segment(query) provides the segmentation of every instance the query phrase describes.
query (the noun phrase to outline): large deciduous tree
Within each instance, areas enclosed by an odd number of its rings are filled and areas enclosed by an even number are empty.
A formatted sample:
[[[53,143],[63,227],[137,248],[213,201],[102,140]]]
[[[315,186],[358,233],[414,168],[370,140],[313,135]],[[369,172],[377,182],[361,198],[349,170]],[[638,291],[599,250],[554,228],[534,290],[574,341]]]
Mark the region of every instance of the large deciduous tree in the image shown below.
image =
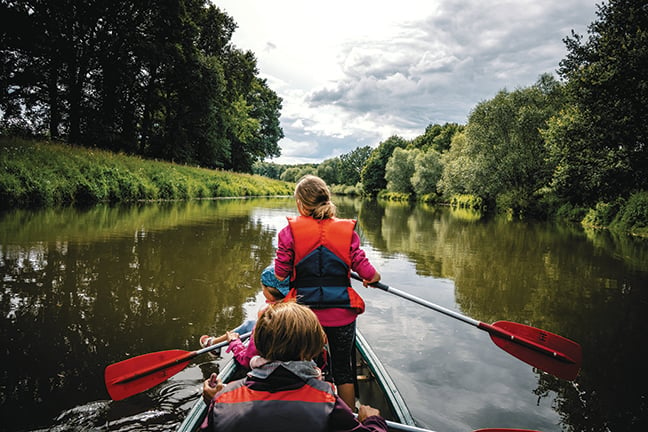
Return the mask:
[[[418,149],[405,149],[396,147],[394,150],[385,167],[385,178],[387,182],[387,191],[396,192],[407,194],[412,194],[414,191],[411,180],[414,174],[415,168],[415,161],[420,152]]]
[[[236,25],[233,19],[205,0],[162,0],[56,1],[34,0],[22,1],[0,0],[0,127],[2,133],[23,133],[64,139],[73,143],[211,167],[222,167],[239,171],[249,171],[256,160],[279,155],[278,141],[284,135],[278,123],[281,100],[258,75],[256,60],[252,53],[238,50],[230,43]]]
[[[371,197],[375,197],[380,191],[386,188],[387,184],[385,177],[385,167],[395,148],[403,148],[407,146],[408,142],[404,139],[398,136],[392,136],[382,142],[373,150],[361,172],[361,178],[364,194]]]
[[[597,14],[598,19],[589,26],[587,39],[574,33],[565,40],[569,55],[560,63],[559,73],[566,79],[570,107],[552,122],[547,138],[557,168],[553,180],[554,187],[561,196],[575,203],[592,204],[599,200],[609,200],[619,196],[627,196],[635,190],[648,188],[648,8],[644,1],[612,0],[600,5]]]
[[[547,158],[544,140],[539,130],[546,127],[547,120],[562,107],[562,92],[560,84],[549,75],[543,75],[534,86],[510,92],[503,90],[492,99],[478,104],[471,114],[465,129],[465,138],[456,142],[459,148],[451,148],[445,161],[446,168],[441,185],[445,193],[461,190],[481,197],[491,204],[496,203],[517,212],[524,212],[549,181],[552,170]]]

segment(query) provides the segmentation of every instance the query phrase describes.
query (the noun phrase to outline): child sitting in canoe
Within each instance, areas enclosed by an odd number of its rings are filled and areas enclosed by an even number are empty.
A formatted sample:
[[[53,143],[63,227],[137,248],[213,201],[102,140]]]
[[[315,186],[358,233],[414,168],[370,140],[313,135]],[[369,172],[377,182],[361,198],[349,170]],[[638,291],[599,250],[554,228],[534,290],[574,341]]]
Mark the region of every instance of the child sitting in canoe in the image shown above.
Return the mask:
[[[263,311],[256,324],[253,339],[263,363],[251,370],[245,378],[225,385],[218,380],[213,388],[208,378],[203,384],[203,398],[209,406],[207,415],[200,430],[222,432],[271,430],[288,432],[308,430],[313,432],[320,431],[359,431],[387,432],[387,426],[378,409],[365,405],[360,405],[357,420],[349,407],[335,392],[332,384],[321,379],[321,372],[313,360],[321,353],[326,342],[326,335],[317,317],[312,310],[293,301],[287,301],[270,305]]]
[[[222,342],[228,341],[229,345],[226,352],[232,352],[234,357],[239,364],[246,368],[250,368],[250,361],[257,353],[253,337],[251,337],[247,346],[242,343],[239,337],[242,334],[253,331],[257,320],[251,319],[245,321],[242,325],[217,337],[206,335],[202,335],[199,340],[200,345],[202,348]],[[275,276],[273,264],[264,269],[261,275],[261,283],[263,290],[263,294],[266,300],[267,305],[262,308],[258,312],[259,317],[268,305],[282,301],[289,290],[289,281],[279,281]],[[219,356],[220,350],[214,353],[210,352],[213,356]]]

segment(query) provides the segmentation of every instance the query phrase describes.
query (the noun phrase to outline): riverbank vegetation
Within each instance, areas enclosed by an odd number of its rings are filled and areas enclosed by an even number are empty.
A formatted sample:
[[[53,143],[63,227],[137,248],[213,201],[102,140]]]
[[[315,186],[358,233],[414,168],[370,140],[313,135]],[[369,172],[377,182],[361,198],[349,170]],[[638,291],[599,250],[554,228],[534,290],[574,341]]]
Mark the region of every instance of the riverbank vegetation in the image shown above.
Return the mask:
[[[82,202],[121,201],[283,193],[284,184],[249,184],[217,171],[196,171],[189,177],[184,164],[252,173],[293,184],[303,174],[319,174],[331,187],[334,193],[392,200],[412,200],[446,204],[487,213],[505,213],[511,218],[556,218],[581,223],[587,227],[607,228],[644,235],[648,227],[648,67],[648,9],[635,2],[612,0],[600,5],[586,37],[573,33],[564,39],[568,55],[559,63],[558,78],[543,73],[532,86],[502,91],[473,107],[466,124],[430,124],[421,135],[410,140],[394,135],[372,147],[366,146],[316,164],[286,166],[263,161],[279,154],[281,100],[258,75],[254,54],[233,48],[230,40],[237,24],[215,6],[200,2],[178,9],[137,10],[138,5],[122,3],[136,13],[123,18],[116,8],[92,10],[80,5],[71,15],[55,4],[43,3],[31,11],[17,3],[4,7],[3,15],[20,24],[4,36],[3,57],[10,60],[0,71],[0,80],[8,91],[0,94],[0,135],[62,140],[91,149],[85,158],[65,153],[62,146],[50,156],[9,153],[2,159],[9,162],[1,174],[4,206],[38,206]],[[97,161],[98,148],[141,157],[132,169]],[[80,34],[65,32],[76,23],[97,31]],[[152,157],[181,164],[150,167]],[[60,18],[60,25],[46,32],[37,30],[52,24],[52,17]],[[102,161],[123,157],[104,155]]]
[[[559,64],[560,81],[549,74],[542,74],[533,86],[511,90],[502,90],[491,99],[483,101],[473,109],[465,125],[449,124],[428,126],[423,134],[410,141],[394,135],[380,143],[369,153],[363,153],[364,161],[358,171],[362,193],[367,196],[393,200],[427,200],[506,214],[513,218],[554,218],[577,222],[589,227],[605,228],[644,235],[648,229],[648,206],[646,200],[648,185],[648,9],[637,3],[612,0],[599,6],[597,20],[589,26],[587,37],[573,33],[564,39],[568,54]],[[356,185],[357,179],[345,173],[345,156],[324,161],[315,171],[330,184]],[[299,176],[299,171],[292,167],[291,177]],[[254,169],[268,170],[258,163]]]
[[[0,138],[0,208],[31,207],[42,207],[66,205],[93,204],[103,202],[129,202],[145,200],[177,200],[181,199],[281,195],[292,195],[294,184],[256,175],[221,171],[151,160],[95,149],[90,149],[65,144],[15,139]]]
[[[234,47],[231,40],[237,25],[231,17],[208,1],[181,1],[156,4],[119,0],[112,2],[77,2],[72,6],[66,2],[0,2],[0,65],[0,128],[3,134],[60,140],[81,146],[206,167],[250,173],[254,161],[279,155],[278,140],[284,136],[279,121],[282,101],[260,76],[254,54]]]

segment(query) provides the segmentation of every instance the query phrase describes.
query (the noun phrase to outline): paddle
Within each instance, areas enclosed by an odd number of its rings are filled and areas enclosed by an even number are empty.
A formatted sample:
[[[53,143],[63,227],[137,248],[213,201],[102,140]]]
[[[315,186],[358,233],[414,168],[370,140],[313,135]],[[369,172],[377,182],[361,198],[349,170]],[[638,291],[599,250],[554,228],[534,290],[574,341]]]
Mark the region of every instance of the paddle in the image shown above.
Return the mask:
[[[176,349],[145,354],[118,362],[107,366],[104,374],[105,384],[110,397],[114,400],[121,400],[149,389],[163,382],[183,370],[188,364],[190,360],[200,355],[227,345],[226,341],[194,351],[188,351]],[[241,341],[251,336],[251,332],[240,335]]]
[[[478,321],[446,308],[378,282],[370,285],[409,300],[474,326],[489,333],[491,338],[496,345],[517,358],[537,368],[563,379],[572,380],[576,378],[582,362],[582,351],[579,344],[563,337],[547,331],[525,325],[507,321],[497,321],[491,325]],[[361,277],[354,273],[350,273],[352,278],[362,281]]]
[[[385,421],[390,430],[391,429],[408,432],[435,432],[429,429],[421,428],[416,426],[403,424],[394,421],[386,420]],[[486,428],[473,431],[474,432],[539,432],[534,430],[520,429],[496,428]],[[354,413],[354,416],[357,417],[357,414]]]

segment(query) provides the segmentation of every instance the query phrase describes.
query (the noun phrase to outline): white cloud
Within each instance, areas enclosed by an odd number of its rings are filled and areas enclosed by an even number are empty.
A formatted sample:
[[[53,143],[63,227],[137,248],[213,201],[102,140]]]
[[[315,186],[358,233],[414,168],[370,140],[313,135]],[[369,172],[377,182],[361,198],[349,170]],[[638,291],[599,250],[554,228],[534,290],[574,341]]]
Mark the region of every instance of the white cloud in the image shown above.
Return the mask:
[[[595,17],[596,2],[592,0],[500,1],[460,0],[403,0],[386,4],[368,0],[313,2],[294,0],[226,0],[215,3],[232,16],[239,26],[234,35],[234,42],[239,48],[252,50],[257,57],[260,73],[283,100],[282,125],[286,137],[280,142],[282,156],[274,161],[285,164],[296,160],[318,162],[365,145],[374,146],[394,133],[408,139],[420,135],[430,123],[465,122],[471,110],[480,101],[492,98],[500,90],[532,85],[542,73],[553,73],[566,52],[562,39],[573,29],[582,34]]]

